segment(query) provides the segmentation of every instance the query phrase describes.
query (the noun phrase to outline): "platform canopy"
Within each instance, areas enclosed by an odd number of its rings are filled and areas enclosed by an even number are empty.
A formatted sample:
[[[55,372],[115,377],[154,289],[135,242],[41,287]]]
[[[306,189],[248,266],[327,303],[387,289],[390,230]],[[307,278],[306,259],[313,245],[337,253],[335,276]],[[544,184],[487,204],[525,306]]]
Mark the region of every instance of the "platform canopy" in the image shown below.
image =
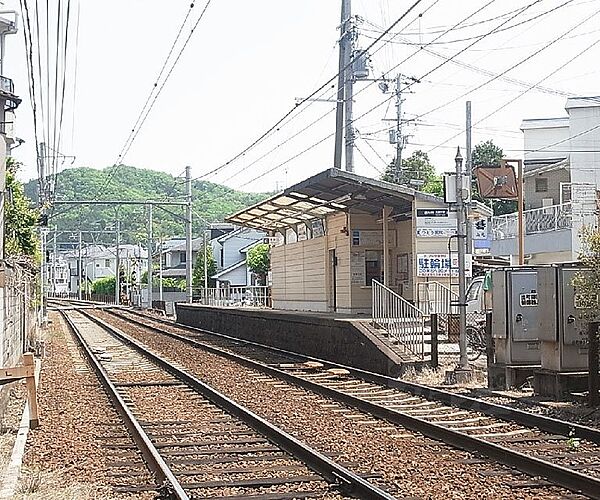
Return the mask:
[[[321,219],[336,212],[351,210],[375,215],[380,214],[384,206],[391,208],[394,215],[412,214],[413,200],[417,197],[443,203],[440,198],[402,186],[361,176],[348,172],[332,168],[315,175],[265,200],[225,218],[229,222],[239,225],[269,231],[276,231],[315,219]]]

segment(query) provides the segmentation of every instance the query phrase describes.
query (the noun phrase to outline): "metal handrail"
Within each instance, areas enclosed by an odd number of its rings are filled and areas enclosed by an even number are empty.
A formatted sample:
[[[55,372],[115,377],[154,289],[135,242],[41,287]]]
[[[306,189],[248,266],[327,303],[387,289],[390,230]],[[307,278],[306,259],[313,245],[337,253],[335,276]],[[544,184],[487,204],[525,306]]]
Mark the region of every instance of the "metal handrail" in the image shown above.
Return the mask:
[[[523,211],[525,235],[535,234],[571,228],[572,226],[572,204],[570,202],[562,204],[549,206]],[[492,238],[494,241],[507,239],[516,238],[518,231],[518,214],[513,213],[505,215],[496,216],[491,219]]]
[[[243,306],[271,308],[271,290],[269,286],[230,286],[221,288],[200,288],[198,291],[199,299],[194,299],[204,305],[227,307],[238,307]]]
[[[428,315],[433,314],[447,314],[456,312],[456,306],[453,305],[459,298],[458,294],[449,287],[437,281],[431,281],[429,282],[422,282],[417,284],[418,307],[423,313]]]
[[[372,280],[372,322],[374,326],[385,329],[390,339],[402,345],[410,352],[421,360],[425,358],[425,327],[426,315],[417,307],[386,286],[376,280]]]

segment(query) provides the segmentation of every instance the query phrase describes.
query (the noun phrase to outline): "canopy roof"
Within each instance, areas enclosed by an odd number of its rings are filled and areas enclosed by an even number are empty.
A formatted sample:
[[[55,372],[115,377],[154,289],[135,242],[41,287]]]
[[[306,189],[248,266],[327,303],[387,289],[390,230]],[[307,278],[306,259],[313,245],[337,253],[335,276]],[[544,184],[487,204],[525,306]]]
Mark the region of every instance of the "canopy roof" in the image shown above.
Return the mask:
[[[293,186],[265,200],[225,218],[227,221],[238,225],[271,231],[275,231],[316,219],[321,219],[336,212],[353,210],[371,214],[379,214],[384,206],[391,207],[395,215],[412,213],[412,203],[416,197],[444,204],[440,198],[399,185],[368,178],[337,169],[328,169]]]

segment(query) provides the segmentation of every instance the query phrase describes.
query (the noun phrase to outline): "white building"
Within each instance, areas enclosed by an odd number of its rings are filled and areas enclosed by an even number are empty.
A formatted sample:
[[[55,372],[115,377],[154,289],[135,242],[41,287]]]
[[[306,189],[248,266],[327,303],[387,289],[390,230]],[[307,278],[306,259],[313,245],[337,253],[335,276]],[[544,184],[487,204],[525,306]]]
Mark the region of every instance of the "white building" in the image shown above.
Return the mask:
[[[575,97],[567,99],[566,106],[567,117],[523,120],[521,128],[524,139],[524,153],[525,254],[529,263],[546,263],[576,260],[580,249],[579,233],[584,225],[596,224],[596,207],[597,193],[600,187],[600,97]],[[516,258],[518,251],[517,234],[518,226],[516,213],[506,216],[493,217],[492,222],[492,255]]]

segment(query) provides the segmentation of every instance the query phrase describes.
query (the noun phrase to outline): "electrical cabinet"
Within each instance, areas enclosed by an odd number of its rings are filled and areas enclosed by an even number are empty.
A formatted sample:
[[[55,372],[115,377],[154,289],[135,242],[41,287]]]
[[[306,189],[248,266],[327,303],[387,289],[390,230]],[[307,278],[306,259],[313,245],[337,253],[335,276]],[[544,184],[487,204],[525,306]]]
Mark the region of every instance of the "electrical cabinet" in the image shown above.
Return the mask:
[[[496,361],[509,365],[532,365],[541,363],[540,340],[545,334],[556,330],[556,266],[527,266],[511,267],[495,270],[493,274],[493,308],[492,335],[495,339]]]

